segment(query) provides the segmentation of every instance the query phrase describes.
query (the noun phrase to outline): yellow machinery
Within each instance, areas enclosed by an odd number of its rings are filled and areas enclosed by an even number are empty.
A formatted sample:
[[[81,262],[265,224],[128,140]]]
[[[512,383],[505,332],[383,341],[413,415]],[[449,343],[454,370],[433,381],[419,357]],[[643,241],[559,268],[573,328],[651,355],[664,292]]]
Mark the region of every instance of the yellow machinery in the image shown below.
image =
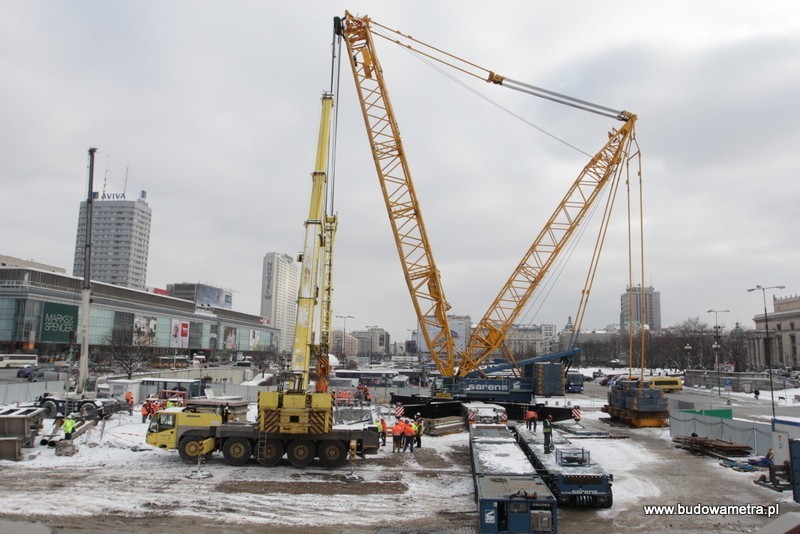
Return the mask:
[[[425,342],[442,376],[459,378],[476,369],[492,351],[503,350],[507,332],[529,301],[604,187],[610,184],[614,193],[630,157],[629,152],[633,139],[636,115],[625,111],[617,111],[515,81],[478,66],[375,22],[368,17],[356,17],[347,12],[343,19],[336,19],[335,25],[345,41],[379,180],[404,273]],[[608,141],[583,169],[515,269],[481,320],[474,329],[464,352],[456,353],[447,315],[449,309],[426,230],[396,119],[388,93],[382,67],[377,57],[374,40],[376,36],[398,44],[429,60],[433,60],[490,83],[504,86],[619,120],[623,126],[610,132]],[[613,200],[613,193],[609,200],[579,309],[580,319],[589,293]]]
[[[325,212],[327,185],[328,152],[331,120],[333,109],[333,96],[327,92],[322,98],[322,108],[308,214],[305,224],[304,248],[299,259],[301,263],[294,342],[291,360],[291,377],[284,385],[283,391],[271,392],[260,392],[258,404],[258,424],[260,432],[299,434],[324,434],[332,429],[332,398],[327,392],[308,393],[311,356],[314,346],[314,321],[322,272],[329,272],[329,265],[324,262],[326,238],[333,233],[325,230],[328,223]]]
[[[219,450],[230,465],[244,465],[254,456],[259,463],[268,466],[276,465],[285,454],[291,464],[297,467],[305,467],[316,457],[324,467],[338,467],[345,463],[349,453],[375,454],[378,448],[378,434],[370,429],[332,429],[332,398],[325,390],[325,375],[327,371],[327,335],[330,330],[330,308],[333,238],[336,227],[336,216],[326,216],[327,173],[333,103],[333,94],[325,93],[322,98],[322,108],[308,216],[305,222],[304,248],[300,258],[301,267],[295,336],[290,375],[279,391],[263,391],[259,393],[256,423],[242,421],[228,422],[224,411],[208,412],[193,407],[168,409],[157,413],[148,427],[147,443],[163,449],[176,449],[185,461],[194,462],[199,455]],[[317,366],[323,386],[314,393],[309,392],[309,369],[314,346],[314,319],[321,287],[322,342]]]

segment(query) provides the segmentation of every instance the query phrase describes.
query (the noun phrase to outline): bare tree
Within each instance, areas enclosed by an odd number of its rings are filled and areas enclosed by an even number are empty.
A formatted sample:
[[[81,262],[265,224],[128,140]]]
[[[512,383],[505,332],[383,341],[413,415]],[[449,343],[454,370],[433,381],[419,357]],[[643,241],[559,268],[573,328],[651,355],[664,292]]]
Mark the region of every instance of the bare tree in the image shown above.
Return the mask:
[[[132,378],[133,374],[146,368],[149,358],[149,348],[141,345],[133,345],[131,337],[115,332],[107,340],[107,350],[111,359],[113,364],[119,367],[126,375],[128,379]]]

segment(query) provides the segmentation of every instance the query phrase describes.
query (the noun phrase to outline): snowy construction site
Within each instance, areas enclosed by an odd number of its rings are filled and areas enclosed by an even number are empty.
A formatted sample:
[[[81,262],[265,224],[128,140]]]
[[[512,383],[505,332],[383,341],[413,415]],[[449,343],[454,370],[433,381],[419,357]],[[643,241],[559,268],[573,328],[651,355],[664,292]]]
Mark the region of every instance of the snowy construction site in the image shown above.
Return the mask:
[[[269,468],[252,461],[240,466],[229,466],[217,452],[196,463],[183,461],[176,451],[167,451],[145,444],[148,422],[142,423],[137,402],[135,414],[122,411],[88,427],[74,441],[74,451],[62,456],[55,447],[40,445],[25,450],[22,461],[0,461],[0,488],[3,494],[0,530],[11,532],[151,531],[194,532],[480,532],[468,419],[443,436],[422,435],[421,445],[412,452],[392,452],[392,435],[376,454],[357,455],[338,468],[325,468],[316,459],[303,469],[292,466],[286,459]],[[555,423],[554,441],[557,453],[563,438],[590,454],[591,461],[613,476],[613,504],[609,507],[558,507],[557,530],[576,533],[588,527],[598,533],[666,531],[693,532],[755,532],[780,514],[800,510],[789,491],[779,493],[754,483],[765,470],[739,471],[724,467],[718,458],[693,454],[676,447],[668,428],[631,428],[611,426],[590,392],[573,397],[584,407],[579,425],[572,420]],[[643,507],[681,504],[763,507],[762,513],[727,514],[647,515]],[[502,470],[520,470],[522,465],[505,465],[516,459],[497,447],[490,462]],[[375,406],[388,421],[394,423],[389,406]],[[578,429],[590,437],[574,439]],[[363,427],[373,421],[359,421],[351,425]],[[44,428],[50,428],[54,420],[44,419]],[[524,427],[523,421],[509,423]]]

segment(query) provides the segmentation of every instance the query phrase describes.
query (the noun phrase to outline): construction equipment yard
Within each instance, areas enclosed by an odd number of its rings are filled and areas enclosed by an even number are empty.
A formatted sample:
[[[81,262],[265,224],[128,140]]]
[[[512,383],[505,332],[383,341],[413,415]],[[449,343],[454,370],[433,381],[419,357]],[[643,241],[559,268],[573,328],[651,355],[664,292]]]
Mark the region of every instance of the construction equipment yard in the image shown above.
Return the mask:
[[[285,460],[270,469],[252,461],[243,467],[229,467],[217,454],[199,468],[207,478],[190,477],[198,467],[144,444],[145,429],[138,417],[123,413],[107,421],[101,438],[99,426],[75,440],[79,450],[74,457],[60,457],[49,447],[32,448],[28,459],[20,462],[0,462],[0,489],[3,495],[3,520],[42,524],[57,533],[90,531],[251,532],[311,533],[336,532],[478,532],[467,432],[437,437],[423,436],[422,447],[411,453],[392,454],[390,446],[341,468],[325,469],[316,460],[304,470],[293,467]],[[612,508],[559,508],[559,532],[577,532],[591,524],[592,532],[609,533],[624,531],[753,532],[772,520],[765,515],[645,515],[643,505],[732,505],[779,506],[779,513],[800,510],[789,492],[778,493],[752,483],[759,473],[734,471],[721,466],[718,459],[693,455],[673,445],[668,429],[608,427],[599,409],[584,410],[583,427],[610,430],[617,439],[585,439],[579,444],[591,452],[592,458],[614,475],[614,503]]]

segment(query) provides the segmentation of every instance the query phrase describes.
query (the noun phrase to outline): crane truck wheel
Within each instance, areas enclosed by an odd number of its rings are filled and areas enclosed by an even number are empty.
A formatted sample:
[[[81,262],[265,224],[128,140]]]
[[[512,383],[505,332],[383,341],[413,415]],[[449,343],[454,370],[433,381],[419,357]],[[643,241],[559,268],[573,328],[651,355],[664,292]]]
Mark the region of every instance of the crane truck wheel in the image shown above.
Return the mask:
[[[180,456],[185,462],[196,463],[200,451],[201,443],[203,440],[202,436],[188,435],[181,438],[178,445],[178,451]]]
[[[223,449],[223,455],[228,464],[235,466],[240,466],[246,464],[252,455],[252,444],[247,438],[241,437],[231,437],[226,440]]]
[[[315,456],[315,449],[314,444],[311,440],[303,439],[292,440],[287,451],[287,457],[292,465],[299,468],[305,467],[311,463]]]
[[[55,418],[58,412],[56,402],[49,400],[42,403],[41,407],[44,411],[43,417],[47,418]]]
[[[275,466],[280,461],[284,454],[284,447],[281,441],[276,439],[267,439],[257,458],[258,462],[263,465],[269,467]]]
[[[330,468],[340,467],[346,463],[347,457],[347,448],[343,442],[336,440],[328,440],[321,443],[318,451],[320,462],[323,466]]]
[[[89,419],[93,419],[97,416],[98,410],[94,403],[90,402],[86,402],[80,406],[79,411],[82,417]]]

